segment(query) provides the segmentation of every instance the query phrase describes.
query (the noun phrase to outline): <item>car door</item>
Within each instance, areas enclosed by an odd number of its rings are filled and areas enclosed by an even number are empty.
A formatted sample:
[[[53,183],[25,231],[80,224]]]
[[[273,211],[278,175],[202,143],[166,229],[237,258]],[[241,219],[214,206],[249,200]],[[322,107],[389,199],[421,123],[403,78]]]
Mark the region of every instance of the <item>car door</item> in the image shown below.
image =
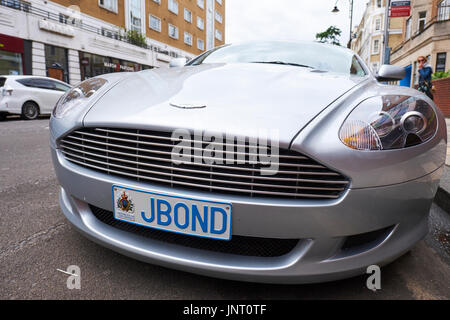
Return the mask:
[[[57,89],[54,81],[50,79],[40,78],[34,78],[33,81],[33,87],[37,88],[35,94],[39,96],[40,103],[40,114],[47,114],[51,113],[55,106],[59,98],[62,94],[64,93]]]

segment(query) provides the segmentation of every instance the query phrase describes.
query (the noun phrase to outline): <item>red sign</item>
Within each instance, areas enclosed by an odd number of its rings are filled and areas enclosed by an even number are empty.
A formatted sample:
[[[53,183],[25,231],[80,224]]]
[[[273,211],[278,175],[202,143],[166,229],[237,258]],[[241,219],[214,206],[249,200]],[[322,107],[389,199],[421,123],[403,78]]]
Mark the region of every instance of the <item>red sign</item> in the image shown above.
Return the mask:
[[[390,18],[391,17],[409,17],[411,14],[411,1],[393,0],[391,2]]]
[[[24,43],[23,39],[18,38],[9,36],[2,34],[0,34],[0,50],[8,51],[13,52],[20,53],[24,53]]]

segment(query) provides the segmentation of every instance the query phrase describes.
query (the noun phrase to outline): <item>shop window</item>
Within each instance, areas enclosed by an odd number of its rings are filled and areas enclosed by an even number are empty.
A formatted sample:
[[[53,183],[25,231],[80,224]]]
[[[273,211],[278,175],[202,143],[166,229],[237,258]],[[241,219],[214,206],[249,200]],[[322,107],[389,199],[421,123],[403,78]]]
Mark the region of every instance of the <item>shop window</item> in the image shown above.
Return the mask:
[[[68,56],[67,49],[53,46],[51,45],[45,45],[45,55],[47,76],[69,83],[68,64]]]
[[[23,73],[23,67],[22,54],[20,53],[12,52],[1,50],[0,51],[0,74],[3,75],[22,75]]]
[[[84,80],[97,76],[104,74],[118,72],[134,72],[143,70],[144,68],[142,65],[133,62],[107,57],[101,56],[93,54],[80,52],[80,64],[81,76],[82,80]],[[145,69],[150,68],[148,65]]]

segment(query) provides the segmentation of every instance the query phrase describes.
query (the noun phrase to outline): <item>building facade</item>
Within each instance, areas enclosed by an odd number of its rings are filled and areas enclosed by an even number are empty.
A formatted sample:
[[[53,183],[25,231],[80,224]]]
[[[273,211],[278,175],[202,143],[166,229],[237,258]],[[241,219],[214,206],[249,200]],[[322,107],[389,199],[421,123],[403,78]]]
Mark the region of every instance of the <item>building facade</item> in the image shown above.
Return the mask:
[[[351,48],[361,57],[372,70],[376,72],[383,62],[384,34],[385,15],[386,11],[387,0],[371,0],[366,4],[366,8],[360,24],[354,29],[354,37],[351,44]],[[402,18],[391,18],[389,24],[389,47],[397,46],[402,41],[403,27],[403,22]]]
[[[184,57],[190,59],[206,50],[225,44],[225,0],[55,0],[51,1],[35,0],[0,0],[0,74],[21,74],[49,76],[74,84],[94,76],[111,72],[134,71],[157,67],[166,67],[173,58]]]
[[[402,41],[396,46],[392,46],[391,64],[405,67],[408,76],[403,80],[401,84],[407,86],[413,86],[418,84],[417,67],[417,57],[423,56],[428,58],[428,62],[432,67],[434,72],[439,71],[446,71],[450,69],[450,63],[449,59],[450,51],[450,0],[412,0],[411,17],[403,18],[404,30],[402,37]]]

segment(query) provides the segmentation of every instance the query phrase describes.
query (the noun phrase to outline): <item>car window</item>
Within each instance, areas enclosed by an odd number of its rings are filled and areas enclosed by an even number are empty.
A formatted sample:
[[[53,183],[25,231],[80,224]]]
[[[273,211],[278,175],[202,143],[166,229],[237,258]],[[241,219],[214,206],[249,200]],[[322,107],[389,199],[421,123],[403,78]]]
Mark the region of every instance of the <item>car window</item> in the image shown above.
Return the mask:
[[[7,79],[4,77],[0,77],[0,88],[4,86]]]
[[[352,65],[350,71],[350,72],[352,75],[365,76],[366,74],[366,73],[356,57],[355,55],[352,60]]]
[[[365,70],[359,61],[351,51],[337,46],[327,45],[311,42],[293,42],[271,41],[261,41],[225,46],[214,49],[196,58],[186,65],[194,65],[214,63],[266,63],[287,64],[308,67],[315,69],[331,72],[364,76],[366,75]]]
[[[38,78],[34,79],[33,82],[32,82],[34,86],[42,89],[46,89],[55,90],[55,85],[53,81],[45,79],[40,79]]]
[[[54,90],[55,88],[55,84],[54,86],[53,81],[41,78],[23,78],[25,79],[21,79],[15,80],[18,82],[28,87],[44,89],[49,89]]]
[[[33,78],[21,78],[23,79],[18,79],[15,81],[23,85],[28,87],[32,87],[32,82]]]
[[[72,88],[68,85],[66,85],[62,83],[55,81],[53,81],[55,87],[54,88],[55,90],[60,91],[66,92]]]

